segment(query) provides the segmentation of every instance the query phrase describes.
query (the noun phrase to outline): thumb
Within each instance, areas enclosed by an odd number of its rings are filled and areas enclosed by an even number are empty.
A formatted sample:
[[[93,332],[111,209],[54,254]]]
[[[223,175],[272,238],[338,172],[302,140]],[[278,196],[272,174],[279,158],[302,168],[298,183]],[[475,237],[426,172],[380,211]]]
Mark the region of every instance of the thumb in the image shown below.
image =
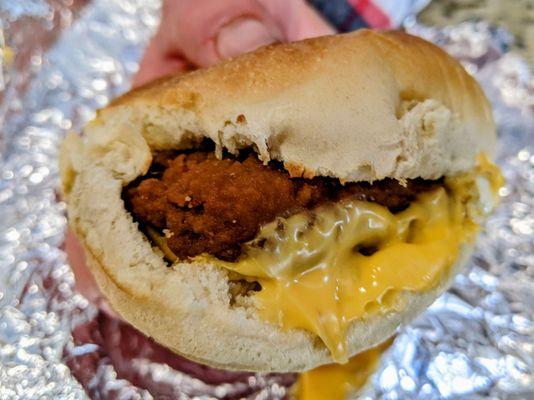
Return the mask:
[[[283,35],[275,22],[260,3],[255,0],[169,0],[164,3],[163,16],[159,31],[155,38],[164,49],[171,54],[180,53],[192,64],[203,67],[214,64],[226,58],[231,57],[267,44],[284,40]]]

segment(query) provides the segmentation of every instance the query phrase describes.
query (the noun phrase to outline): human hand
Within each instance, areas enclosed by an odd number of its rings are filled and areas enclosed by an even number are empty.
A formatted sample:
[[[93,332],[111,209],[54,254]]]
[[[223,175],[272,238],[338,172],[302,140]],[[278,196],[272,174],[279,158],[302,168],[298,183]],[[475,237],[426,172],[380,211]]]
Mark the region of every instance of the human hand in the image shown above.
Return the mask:
[[[198,67],[205,67],[223,60],[274,42],[287,42],[336,33],[334,29],[303,0],[165,0],[163,4],[162,20],[158,30],[148,45],[141,62],[139,70],[133,81],[133,86],[139,86],[159,77]]]

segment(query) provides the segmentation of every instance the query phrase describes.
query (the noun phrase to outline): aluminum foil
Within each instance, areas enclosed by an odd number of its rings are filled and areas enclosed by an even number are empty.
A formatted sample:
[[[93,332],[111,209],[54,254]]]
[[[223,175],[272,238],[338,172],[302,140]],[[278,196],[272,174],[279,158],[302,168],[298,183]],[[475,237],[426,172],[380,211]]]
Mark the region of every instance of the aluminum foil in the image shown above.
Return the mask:
[[[209,369],[170,354],[128,325],[93,307],[74,287],[74,279],[62,248],[66,226],[65,206],[57,197],[58,180],[57,159],[59,142],[67,131],[76,131],[113,97],[126,90],[143,48],[159,20],[159,2],[148,0],[16,0],[0,0],[0,166],[0,399],[134,399],[283,398],[296,376],[231,373]],[[403,329],[361,397],[388,399],[459,399],[534,399],[534,82],[526,62],[508,51],[512,38],[505,32],[482,23],[472,23],[441,29],[421,27],[412,18],[405,23],[408,30],[436,42],[459,59],[483,85],[493,105],[500,135],[499,161],[508,184],[501,190],[502,204],[488,222],[468,271],[457,278],[454,286],[414,323]]]

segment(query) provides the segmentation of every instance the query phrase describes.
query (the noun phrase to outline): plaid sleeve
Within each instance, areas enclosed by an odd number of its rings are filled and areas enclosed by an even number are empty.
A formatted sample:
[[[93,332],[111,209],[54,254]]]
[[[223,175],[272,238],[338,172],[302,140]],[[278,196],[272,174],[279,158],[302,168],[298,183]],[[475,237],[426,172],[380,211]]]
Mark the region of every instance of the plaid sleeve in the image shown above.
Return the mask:
[[[346,32],[358,29],[364,27],[369,27],[383,29],[391,29],[399,27],[407,16],[415,14],[428,4],[431,0],[309,0],[309,3],[317,9],[323,16],[326,19],[341,32]]]

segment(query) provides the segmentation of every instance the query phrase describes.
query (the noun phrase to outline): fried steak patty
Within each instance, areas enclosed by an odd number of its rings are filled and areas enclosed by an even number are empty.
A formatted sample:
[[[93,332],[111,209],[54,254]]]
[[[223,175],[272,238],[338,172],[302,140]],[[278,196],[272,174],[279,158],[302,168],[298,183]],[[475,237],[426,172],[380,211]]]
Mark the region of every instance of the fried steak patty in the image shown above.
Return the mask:
[[[288,216],[303,210],[313,208],[323,203],[350,197],[378,203],[396,212],[406,208],[419,192],[432,190],[441,184],[441,180],[433,181],[419,179],[409,180],[405,186],[392,179],[377,181],[372,184],[361,182],[342,185],[338,180],[320,177],[312,179],[290,178],[289,173],[276,163],[262,164],[253,153],[239,158],[232,157],[216,158],[213,152],[198,151],[176,155],[161,153],[156,155],[150,173],[125,188],[124,195],[128,207],[138,221],[166,232],[169,248],[181,259],[205,253],[211,254],[225,260],[235,260],[240,254],[241,244],[254,238],[262,225],[273,220],[277,216]]]

